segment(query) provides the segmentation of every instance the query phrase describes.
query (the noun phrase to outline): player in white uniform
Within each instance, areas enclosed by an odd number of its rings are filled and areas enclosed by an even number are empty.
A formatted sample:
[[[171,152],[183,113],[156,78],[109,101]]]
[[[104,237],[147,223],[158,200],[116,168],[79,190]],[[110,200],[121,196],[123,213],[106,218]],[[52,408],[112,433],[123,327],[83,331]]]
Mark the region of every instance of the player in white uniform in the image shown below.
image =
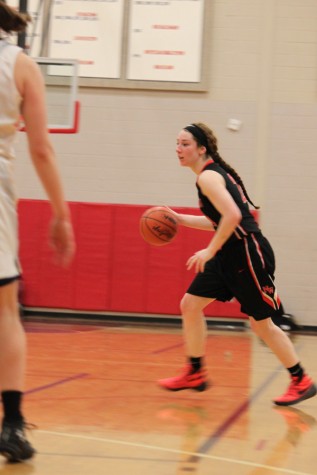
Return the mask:
[[[25,334],[20,320],[18,301],[18,281],[20,274],[18,258],[17,216],[16,197],[12,168],[14,156],[14,141],[18,128],[19,116],[23,115],[26,127],[30,155],[34,166],[51,204],[53,215],[50,231],[50,242],[61,264],[66,266],[72,258],[75,250],[73,232],[68,205],[65,200],[63,189],[52,146],[48,135],[43,77],[36,63],[19,48],[7,41],[7,36],[12,32],[24,31],[30,18],[27,14],[20,14],[6,5],[4,1],[0,0],[0,386],[3,409],[2,429],[0,439],[0,451],[9,461],[18,462],[31,458],[36,452],[25,437],[25,421],[22,410],[26,351]]]

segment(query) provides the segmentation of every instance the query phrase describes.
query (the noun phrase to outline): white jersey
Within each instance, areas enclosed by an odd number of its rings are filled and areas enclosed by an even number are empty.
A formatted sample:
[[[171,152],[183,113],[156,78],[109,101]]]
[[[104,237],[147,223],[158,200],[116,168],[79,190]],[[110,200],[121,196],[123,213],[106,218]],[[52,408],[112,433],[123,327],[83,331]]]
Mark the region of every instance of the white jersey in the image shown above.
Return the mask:
[[[21,48],[11,44],[3,39],[0,42],[0,279],[9,278],[19,275],[20,271],[18,260],[17,214],[16,209],[17,201],[13,176],[13,159],[15,155],[13,145],[17,130],[20,114],[20,110],[21,98],[16,86],[14,78],[14,70],[17,56],[21,52]]]

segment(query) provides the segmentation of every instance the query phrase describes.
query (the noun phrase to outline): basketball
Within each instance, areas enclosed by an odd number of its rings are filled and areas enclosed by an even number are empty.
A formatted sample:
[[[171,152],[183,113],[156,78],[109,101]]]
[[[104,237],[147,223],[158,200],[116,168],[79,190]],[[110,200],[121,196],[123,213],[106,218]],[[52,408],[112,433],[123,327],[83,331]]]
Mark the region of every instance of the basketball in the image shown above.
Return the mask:
[[[141,235],[146,242],[152,245],[159,246],[165,245],[171,242],[176,236],[178,229],[178,223],[177,219],[169,209],[165,207],[157,206],[158,207],[153,207],[146,210],[141,217],[140,222],[140,231]]]

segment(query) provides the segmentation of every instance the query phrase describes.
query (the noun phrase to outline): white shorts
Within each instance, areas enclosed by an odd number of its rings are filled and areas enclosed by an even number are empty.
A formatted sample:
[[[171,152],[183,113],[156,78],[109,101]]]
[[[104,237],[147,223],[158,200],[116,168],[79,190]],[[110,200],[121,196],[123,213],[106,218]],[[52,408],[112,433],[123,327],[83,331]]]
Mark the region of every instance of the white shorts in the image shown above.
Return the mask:
[[[4,279],[19,276],[21,271],[18,259],[18,248],[19,247],[18,238],[17,199],[13,177],[12,162],[0,156],[0,279]]]

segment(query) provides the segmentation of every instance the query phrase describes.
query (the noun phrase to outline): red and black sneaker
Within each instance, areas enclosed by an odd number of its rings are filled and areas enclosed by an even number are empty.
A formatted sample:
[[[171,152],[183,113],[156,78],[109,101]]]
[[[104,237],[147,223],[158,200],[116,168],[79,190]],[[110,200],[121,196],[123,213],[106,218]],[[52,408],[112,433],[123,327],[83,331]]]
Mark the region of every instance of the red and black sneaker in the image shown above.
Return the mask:
[[[310,377],[305,374],[299,382],[298,377],[294,376],[293,375],[292,380],[287,390],[283,395],[277,398],[273,401],[276,405],[285,406],[296,404],[302,401],[310,398],[316,395],[317,391],[316,386]]]
[[[193,371],[192,365],[188,364],[181,375],[174,377],[159,380],[158,383],[162,388],[172,391],[177,391],[181,390],[190,389],[195,390],[201,392],[207,389],[211,385],[207,378],[207,371],[204,367],[197,371]]]

